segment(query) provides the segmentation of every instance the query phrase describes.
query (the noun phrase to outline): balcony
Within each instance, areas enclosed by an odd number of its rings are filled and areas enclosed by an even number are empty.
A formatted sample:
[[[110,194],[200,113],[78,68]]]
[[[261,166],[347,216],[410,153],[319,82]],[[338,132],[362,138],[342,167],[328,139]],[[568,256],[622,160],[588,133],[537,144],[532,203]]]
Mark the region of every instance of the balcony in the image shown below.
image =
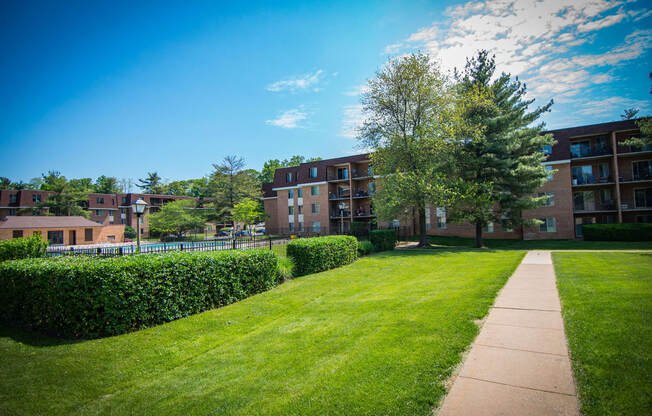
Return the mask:
[[[327,177],[327,181],[336,183],[339,182],[348,182],[349,180],[348,174],[329,174]]]
[[[609,146],[593,146],[595,147],[583,146],[574,147],[571,144],[571,160],[586,159],[594,159],[606,157],[613,155],[613,149]]]
[[[333,219],[350,219],[351,217],[351,211],[349,210],[331,210],[330,213],[330,218]]]
[[[348,200],[350,197],[350,192],[346,191],[347,192],[331,193],[329,196],[329,200]]]
[[[572,187],[582,187],[606,185],[612,185],[616,183],[612,181],[614,179],[610,177],[604,178],[597,178],[592,175],[585,175],[581,176],[572,178]]]
[[[373,197],[373,193],[363,190],[359,190],[355,192],[353,196],[353,199],[360,199],[369,198]]]
[[[630,178],[625,178],[621,177],[619,178],[621,183],[636,183],[651,182],[652,180],[652,172],[644,172],[639,174],[635,174]]]
[[[607,201],[599,203],[595,203],[594,201],[586,201],[584,202],[580,201],[576,201],[573,208],[573,212],[576,214],[586,213],[609,212],[617,212],[616,201]]]
[[[652,211],[652,200],[645,200],[642,198],[639,200],[630,200],[626,199],[621,201],[621,207],[622,211]]]
[[[626,146],[619,146],[618,148],[618,152],[619,156],[635,155],[643,153],[652,153],[652,145],[648,145],[640,147],[638,146],[628,146],[624,145]]]

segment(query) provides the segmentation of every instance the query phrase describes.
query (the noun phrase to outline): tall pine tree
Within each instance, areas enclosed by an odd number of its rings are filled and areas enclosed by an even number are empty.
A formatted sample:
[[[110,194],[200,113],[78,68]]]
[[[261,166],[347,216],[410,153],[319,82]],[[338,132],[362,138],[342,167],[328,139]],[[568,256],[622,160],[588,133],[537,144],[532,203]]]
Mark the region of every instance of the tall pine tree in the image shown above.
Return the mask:
[[[549,174],[542,164],[546,159],[543,146],[555,144],[552,134],[543,134],[544,122],[535,123],[543,113],[549,111],[552,101],[532,111],[527,111],[534,99],[525,99],[526,86],[506,72],[495,78],[495,58],[483,50],[467,62],[463,72],[455,72],[457,87],[456,119],[455,126],[456,156],[450,168],[462,179],[462,188],[459,193],[460,197],[454,201],[450,214],[453,221],[468,221],[475,225],[476,247],[482,247],[483,228],[491,222],[502,223],[507,229],[532,225],[537,221],[524,220],[522,214],[524,210],[536,208],[544,204],[545,197],[534,197],[533,192],[545,183]]]

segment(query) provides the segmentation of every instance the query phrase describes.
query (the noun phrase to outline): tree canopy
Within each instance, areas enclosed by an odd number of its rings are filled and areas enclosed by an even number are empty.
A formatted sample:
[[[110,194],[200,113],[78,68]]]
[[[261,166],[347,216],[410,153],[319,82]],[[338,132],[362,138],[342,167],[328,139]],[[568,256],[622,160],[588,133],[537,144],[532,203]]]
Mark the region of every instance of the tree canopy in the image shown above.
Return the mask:
[[[193,200],[177,200],[163,205],[158,212],[150,214],[149,218],[150,230],[163,234],[173,234],[180,236],[185,232],[204,227],[206,222],[200,211],[193,209],[197,207]]]

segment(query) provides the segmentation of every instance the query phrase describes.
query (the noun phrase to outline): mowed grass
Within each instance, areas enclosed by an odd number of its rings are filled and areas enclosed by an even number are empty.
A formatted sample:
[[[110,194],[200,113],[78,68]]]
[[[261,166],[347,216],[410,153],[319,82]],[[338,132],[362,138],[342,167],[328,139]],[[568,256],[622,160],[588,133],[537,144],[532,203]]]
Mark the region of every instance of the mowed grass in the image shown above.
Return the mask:
[[[67,343],[5,328],[0,333],[0,414],[46,414],[233,415],[428,415],[445,393],[444,383],[479,330],[473,321],[484,317],[498,292],[521,260],[524,252],[442,252],[387,252],[366,257],[349,266],[292,280],[270,291],[229,306],[130,334],[97,340]]]
[[[543,250],[621,250],[644,249],[652,249],[652,241],[632,242],[596,241],[570,240],[530,240],[498,239],[484,238],[483,241],[485,246],[491,249]],[[429,241],[434,247],[452,248],[456,247],[461,248],[469,248],[475,246],[475,240],[471,238],[440,236],[428,236]]]
[[[652,253],[554,253],[553,257],[563,309],[563,314],[582,408],[584,416],[603,415],[635,415],[652,414]]]

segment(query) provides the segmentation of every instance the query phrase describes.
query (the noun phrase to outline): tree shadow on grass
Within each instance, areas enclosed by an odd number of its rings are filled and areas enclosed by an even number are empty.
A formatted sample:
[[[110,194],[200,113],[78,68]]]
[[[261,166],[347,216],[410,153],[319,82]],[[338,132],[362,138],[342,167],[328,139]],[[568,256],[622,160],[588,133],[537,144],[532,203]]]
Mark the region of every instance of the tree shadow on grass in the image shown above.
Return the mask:
[[[19,343],[35,347],[49,347],[74,344],[86,341],[81,339],[66,339],[49,336],[33,331],[25,329],[13,327],[5,323],[0,323],[0,338],[9,338],[18,343]]]

